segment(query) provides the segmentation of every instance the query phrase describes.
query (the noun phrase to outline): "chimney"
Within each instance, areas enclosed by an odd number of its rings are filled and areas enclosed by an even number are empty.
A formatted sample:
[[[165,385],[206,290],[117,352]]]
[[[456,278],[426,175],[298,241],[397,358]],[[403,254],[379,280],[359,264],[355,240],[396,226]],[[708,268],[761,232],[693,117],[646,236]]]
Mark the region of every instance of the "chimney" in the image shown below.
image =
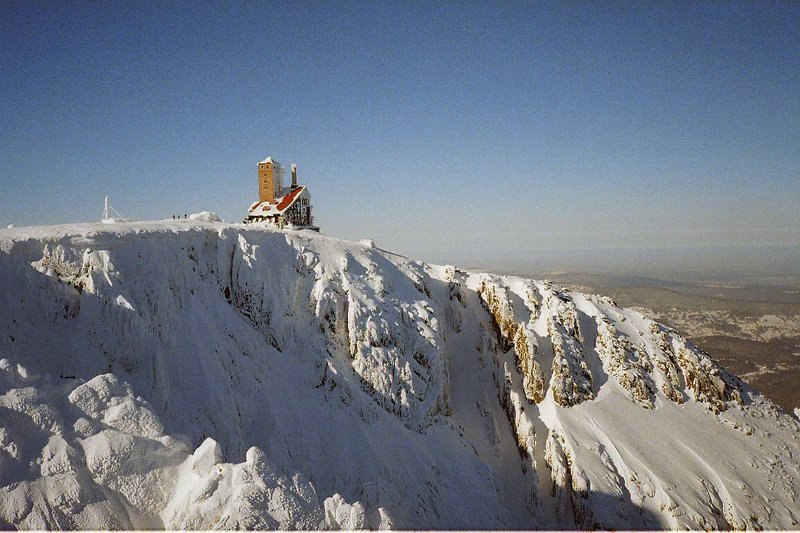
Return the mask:
[[[291,186],[292,189],[296,189],[298,187],[297,182],[297,165],[294,163],[292,163],[291,170],[292,179]]]

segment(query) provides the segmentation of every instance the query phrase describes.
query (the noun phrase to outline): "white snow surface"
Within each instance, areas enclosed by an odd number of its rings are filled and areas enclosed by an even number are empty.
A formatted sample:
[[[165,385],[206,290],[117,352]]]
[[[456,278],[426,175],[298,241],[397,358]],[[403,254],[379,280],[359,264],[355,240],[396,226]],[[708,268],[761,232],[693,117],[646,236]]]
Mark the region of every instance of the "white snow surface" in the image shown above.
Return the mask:
[[[193,221],[216,222],[222,222],[216,212],[207,211],[203,211],[198,213],[190,214],[188,218]]]
[[[732,528],[797,529],[800,424],[669,329],[606,298],[570,292],[547,282],[458,271],[452,267],[430,265],[381,250],[370,241],[348,242],[305,231],[286,231],[195,220],[0,229],[0,527],[48,529],[233,528],[281,529]]]

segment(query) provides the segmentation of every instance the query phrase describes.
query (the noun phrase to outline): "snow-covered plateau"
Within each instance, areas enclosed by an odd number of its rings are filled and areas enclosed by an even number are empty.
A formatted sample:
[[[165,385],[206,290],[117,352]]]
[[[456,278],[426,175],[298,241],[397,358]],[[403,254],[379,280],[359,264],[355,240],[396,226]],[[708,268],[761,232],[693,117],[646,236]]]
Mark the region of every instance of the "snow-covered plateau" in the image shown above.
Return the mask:
[[[382,250],[371,241],[348,242],[305,231],[281,231],[199,219],[191,220],[0,229],[0,528],[295,528],[587,528],[796,529],[800,518],[800,424],[670,329],[602,297],[567,291],[548,282],[464,272],[449,266],[433,266]]]

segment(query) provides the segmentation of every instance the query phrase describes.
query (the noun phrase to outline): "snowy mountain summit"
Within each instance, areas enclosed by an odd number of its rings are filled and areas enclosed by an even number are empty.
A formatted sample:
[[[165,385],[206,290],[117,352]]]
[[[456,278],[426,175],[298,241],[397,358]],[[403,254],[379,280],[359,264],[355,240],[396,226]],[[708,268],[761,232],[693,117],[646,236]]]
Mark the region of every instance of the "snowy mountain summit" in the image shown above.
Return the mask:
[[[797,528],[800,517],[800,424],[674,332],[632,310],[620,308],[607,298],[570,292],[547,282],[458,271],[454,267],[429,265],[381,250],[370,241],[346,242],[307,231],[287,231],[198,220],[4,229],[0,238],[0,528],[493,528]]]

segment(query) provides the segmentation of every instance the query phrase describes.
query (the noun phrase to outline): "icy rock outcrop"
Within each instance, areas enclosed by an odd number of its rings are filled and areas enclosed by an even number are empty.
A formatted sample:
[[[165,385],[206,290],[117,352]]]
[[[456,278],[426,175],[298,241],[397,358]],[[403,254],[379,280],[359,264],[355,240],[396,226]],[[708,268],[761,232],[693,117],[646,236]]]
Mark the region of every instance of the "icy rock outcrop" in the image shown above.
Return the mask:
[[[591,370],[587,365],[582,347],[572,335],[565,334],[562,324],[550,319],[547,326],[548,336],[551,343],[553,352],[552,374],[550,389],[555,403],[563,407],[570,407],[594,398]]]
[[[67,421],[64,398],[58,395],[69,392],[65,388],[29,376],[21,365],[12,365],[7,359],[0,362],[0,369],[5,371],[4,390],[0,400],[0,474],[0,522],[26,529],[104,529],[150,527],[156,524],[141,515],[139,511],[121,498],[117,498],[92,475],[78,438],[71,430]],[[122,456],[114,454],[114,462],[123,460]]]
[[[424,299],[427,274],[411,261],[400,265],[408,277],[391,283],[382,275],[377,261],[364,261],[353,254],[338,257],[339,272],[331,271],[323,262],[315,266],[315,284],[312,290],[315,315],[322,320],[322,328],[329,338],[329,349],[350,360],[350,366],[359,379],[361,389],[385,410],[397,416],[411,429],[421,429],[429,424],[433,416],[447,410],[445,365],[442,353],[444,342],[440,333],[440,324],[433,303]],[[388,299],[384,296],[390,289],[409,296],[407,300]]]
[[[552,493],[556,499],[556,513],[562,523],[566,521],[568,512],[576,525],[580,528],[589,528],[593,525],[584,503],[590,488],[589,481],[584,473],[575,463],[570,450],[566,445],[566,438],[557,431],[550,431],[547,436],[545,443],[545,459],[550,468],[552,483]]]
[[[716,413],[726,410],[729,402],[734,401],[738,404],[742,404],[741,386],[712,360],[697,349],[689,346],[686,341],[680,341],[676,357],[681,369],[688,390],[696,400],[704,403]]]
[[[187,453],[186,446],[164,434],[164,427],[145,401],[134,397],[129,385],[120,383],[113,374],[98,376],[69,393],[68,399],[84,416],[76,420],[74,426],[85,460],[86,467],[96,482],[121,494],[139,511],[151,516],[156,514],[169,498],[173,485],[174,471]]]
[[[134,398],[133,393],[129,385],[120,383],[113,374],[105,374],[94,378],[88,382],[79,386],[69,394],[68,400],[84,414],[91,421],[87,425],[97,422],[121,432],[154,439],[160,437],[164,434],[164,427],[145,401],[140,398]]]
[[[660,384],[660,388],[664,395],[675,403],[680,404],[684,402],[684,396],[682,392],[682,385],[680,371],[673,347],[672,341],[665,328],[653,322],[649,326],[652,342],[648,351],[650,358],[657,370],[655,374],[656,379]],[[648,350],[646,343],[643,347]]]
[[[262,451],[254,447],[248,450],[245,463],[235,465],[223,463],[219,444],[208,438],[182,465],[178,474],[175,495],[161,514],[165,527],[172,529],[278,529],[282,530],[319,529],[324,519],[314,487],[298,473],[290,478],[280,476],[271,468]]]
[[[630,398],[639,405],[650,409],[654,409],[654,393],[652,382],[647,375],[653,368],[646,357],[646,353],[636,351],[631,342],[626,338],[618,334],[617,330],[606,317],[597,317],[597,332],[595,350],[602,361],[604,370],[624,389],[628,392]]]
[[[313,486],[299,474],[289,478],[278,475],[264,459],[263,452],[256,448],[250,448],[244,463],[236,465],[223,463],[221,450],[215,441],[208,439],[191,455],[181,441],[165,434],[163,426],[146,402],[134,396],[128,384],[119,382],[114,375],[105,373],[76,388],[66,398],[76,408],[74,430],[70,432],[53,407],[60,402],[51,398],[48,404],[24,389],[13,389],[0,398],[0,407],[9,402],[14,409],[0,430],[0,496],[0,521],[20,527],[42,529],[101,529],[166,527],[172,529],[317,529],[324,520]],[[18,477],[25,462],[39,463],[39,478],[8,485],[6,478]],[[31,416],[46,414],[35,418],[36,428],[17,426],[13,412]],[[16,436],[21,446],[9,438],[12,433]],[[6,370],[11,368],[6,359],[2,363]]]
[[[388,512],[382,507],[378,508],[370,517],[361,502],[347,503],[342,496],[337,493],[330,497],[325,499],[324,505],[325,515],[324,528],[331,530],[389,530],[394,528],[394,524]]]
[[[335,530],[362,530],[367,529],[366,511],[361,503],[347,504],[339,494],[334,494],[334,496],[327,498],[324,503],[325,513],[325,528]]]
[[[498,338],[504,351],[513,348],[517,366],[522,375],[524,391],[527,399],[536,403],[542,402],[545,395],[545,378],[540,362],[536,359],[537,347],[534,341],[535,337],[527,328],[537,319],[538,303],[534,303],[530,316],[530,323],[524,321],[517,323],[510,303],[508,289],[495,278],[488,277],[482,281],[477,291],[489,313],[498,332]],[[529,298],[528,303],[536,301]],[[533,294],[529,291],[527,295]]]

